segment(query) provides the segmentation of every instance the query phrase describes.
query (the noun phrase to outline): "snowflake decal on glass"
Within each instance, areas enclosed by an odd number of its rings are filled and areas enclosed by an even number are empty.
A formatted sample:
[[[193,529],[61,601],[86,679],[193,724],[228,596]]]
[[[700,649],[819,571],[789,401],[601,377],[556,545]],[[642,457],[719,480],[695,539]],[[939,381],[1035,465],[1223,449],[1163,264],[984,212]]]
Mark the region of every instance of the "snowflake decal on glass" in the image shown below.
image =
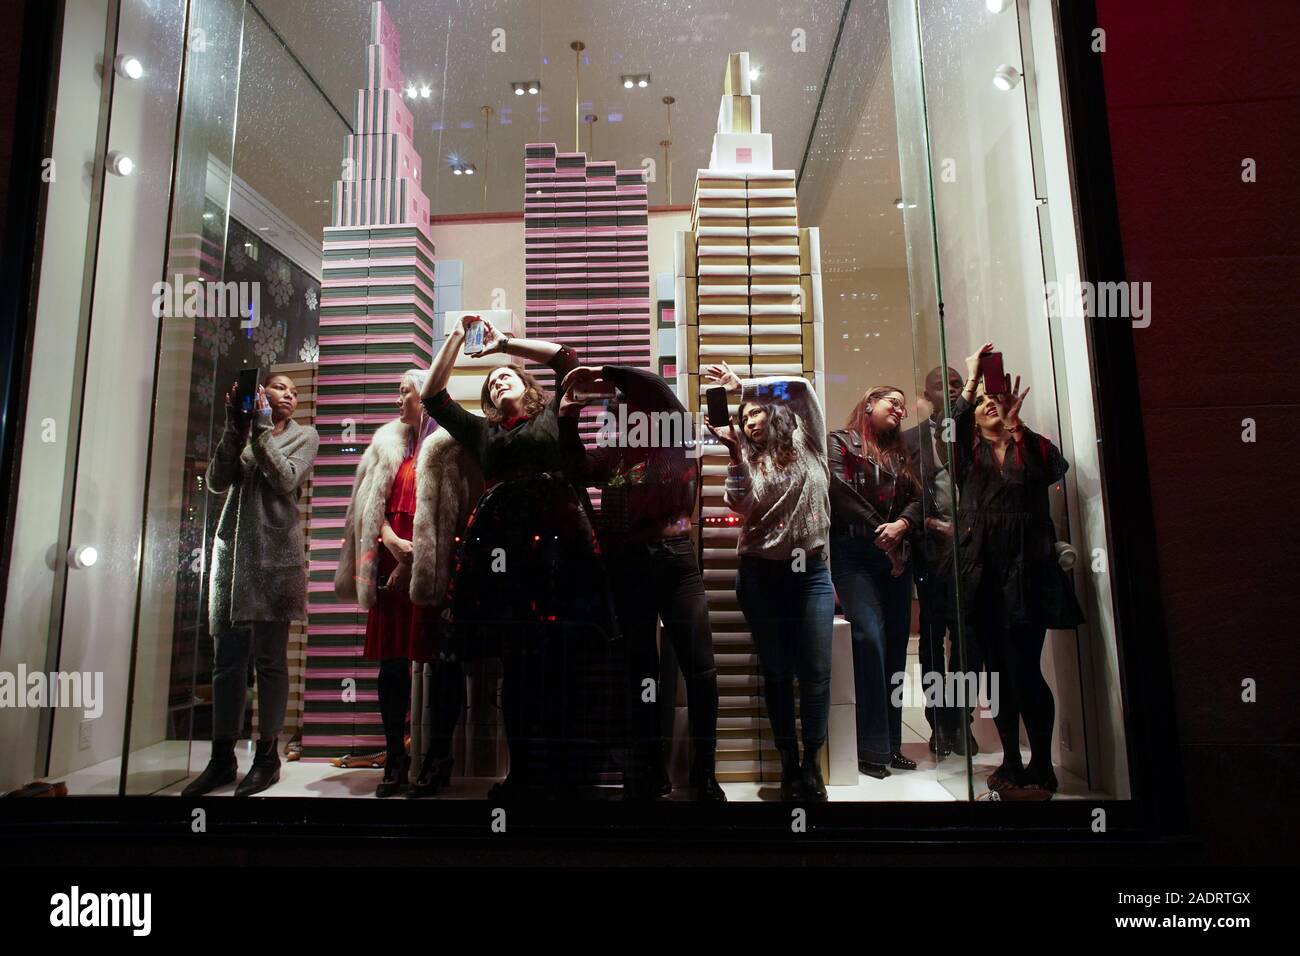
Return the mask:
[[[237,272],[242,272],[246,269],[248,262],[248,257],[243,244],[235,241],[230,247],[228,251],[228,258],[233,270]]]
[[[315,336],[308,336],[303,342],[299,350],[299,359],[303,362],[317,363],[319,360],[319,346]]]
[[[318,295],[315,287],[307,287],[305,294],[305,300],[308,310],[312,311],[316,311],[318,304]]]
[[[274,363],[285,344],[286,328],[286,323],[282,320],[277,322],[263,321],[260,325],[253,329],[253,338],[252,343],[254,352],[262,365],[268,366]]]
[[[215,369],[213,371],[201,376],[192,383],[192,392],[194,400],[201,406],[211,405],[214,399],[215,383]]]
[[[210,444],[209,436],[205,433],[199,433],[194,436],[191,446],[197,458],[206,458],[208,455]]]
[[[268,271],[267,279],[270,293],[277,306],[282,308],[287,305],[293,296],[294,290],[291,282],[292,274],[289,264],[283,260],[277,260]]]
[[[197,334],[200,342],[210,355],[217,356],[223,356],[228,353],[233,342],[234,332],[231,319],[215,317],[205,318],[198,319]]]

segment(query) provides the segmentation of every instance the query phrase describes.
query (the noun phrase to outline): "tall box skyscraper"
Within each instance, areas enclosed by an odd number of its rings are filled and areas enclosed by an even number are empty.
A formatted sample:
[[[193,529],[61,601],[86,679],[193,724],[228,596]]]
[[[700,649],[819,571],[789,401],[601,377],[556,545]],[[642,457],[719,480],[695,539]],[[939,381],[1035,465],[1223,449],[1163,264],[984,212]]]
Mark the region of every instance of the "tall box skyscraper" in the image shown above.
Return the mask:
[[[375,662],[362,661],[366,614],[358,606],[339,602],[332,591],[345,514],[352,493],[354,471],[375,430],[396,417],[396,397],[401,376],[407,369],[430,366],[434,319],[434,252],[429,219],[429,201],[421,186],[421,163],[412,143],[413,119],[401,96],[400,37],[381,2],[371,3],[366,83],[355,95],[354,133],[346,136],[340,180],[334,184],[330,226],[325,227],[320,313],[317,427],[322,441],[314,473],[310,528],[308,643],[304,700],[303,758],[324,758],[355,750],[380,750],[384,742],[377,703]],[[343,693],[345,679],[356,680],[355,701]]]
[[[674,275],[679,395],[694,413],[704,407],[701,365],[725,361],[741,376],[800,375],[813,382],[824,404],[824,362],[821,278],[818,229],[798,227],[796,171],[772,169],[772,135],[762,132],[760,97],[751,93],[747,52],[729,56],[709,168],[697,170],[691,230],[676,234]],[[738,518],[722,502],[727,455],[705,454],[699,514],[702,559],[720,680],[718,774],[719,780],[758,780],[779,778],[779,762],[763,710],[760,679],[754,649],[734,591]]]

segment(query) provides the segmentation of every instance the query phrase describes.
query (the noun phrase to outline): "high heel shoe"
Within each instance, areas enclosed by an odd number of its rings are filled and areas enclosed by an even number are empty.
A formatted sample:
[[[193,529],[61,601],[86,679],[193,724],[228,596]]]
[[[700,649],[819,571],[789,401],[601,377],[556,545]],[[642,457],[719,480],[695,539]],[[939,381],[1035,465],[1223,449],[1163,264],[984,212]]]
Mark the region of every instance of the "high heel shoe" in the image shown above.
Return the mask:
[[[391,754],[386,760],[383,777],[376,789],[375,796],[381,799],[394,796],[406,789],[408,784],[409,765],[410,761],[408,756],[404,754],[399,758],[395,758]]]
[[[408,798],[421,798],[435,795],[450,786],[453,757],[437,758],[430,754],[426,754],[419,774],[408,794]]]

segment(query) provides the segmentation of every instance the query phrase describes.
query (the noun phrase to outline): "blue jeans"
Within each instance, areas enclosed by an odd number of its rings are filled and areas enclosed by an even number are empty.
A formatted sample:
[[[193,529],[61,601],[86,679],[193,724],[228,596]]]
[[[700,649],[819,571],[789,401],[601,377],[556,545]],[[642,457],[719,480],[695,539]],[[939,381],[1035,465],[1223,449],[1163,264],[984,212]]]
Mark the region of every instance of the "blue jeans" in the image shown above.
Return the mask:
[[[799,678],[804,754],[825,744],[828,723],[834,595],[826,559],[821,555],[807,557],[805,570],[794,571],[793,560],[770,560],[742,555],[736,585],[738,600],[753,638],[763,676],[766,708],[778,751],[797,753],[794,678]]]
[[[875,545],[873,538],[831,535],[831,559],[834,584],[847,619],[851,622],[856,702],[858,759],[877,764],[889,764],[892,754],[901,750],[902,708],[891,706],[894,675],[904,673],[911,614],[911,567],[898,577],[892,577],[889,556]]]

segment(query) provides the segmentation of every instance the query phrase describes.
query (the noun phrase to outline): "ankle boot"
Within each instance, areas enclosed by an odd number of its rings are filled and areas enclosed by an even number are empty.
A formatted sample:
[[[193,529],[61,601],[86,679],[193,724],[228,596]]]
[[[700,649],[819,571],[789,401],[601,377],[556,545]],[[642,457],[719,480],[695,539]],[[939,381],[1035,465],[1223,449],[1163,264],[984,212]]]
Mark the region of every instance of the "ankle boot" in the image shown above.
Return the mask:
[[[277,739],[258,740],[256,744],[256,753],[250,771],[236,787],[235,796],[250,796],[265,790],[279,781],[280,775],[280,760],[277,748]]]
[[[411,798],[421,798],[435,795],[440,791],[448,787],[450,783],[453,760],[450,756],[439,758],[430,751],[426,753],[419,773],[408,795]]]
[[[717,803],[726,803],[727,797],[716,778],[714,755],[710,755],[699,759],[693,768],[690,777],[690,785],[698,802]]]
[[[393,796],[406,789],[408,785],[408,775],[409,759],[403,751],[399,754],[390,753],[386,756],[384,773],[381,781],[376,789],[376,797],[381,799]]]
[[[802,777],[798,756],[797,747],[779,750],[782,767],[780,790],[782,802],[792,802],[804,799]]]
[[[805,749],[804,757],[801,769],[801,782],[805,798],[818,802],[825,802],[828,798],[821,771],[819,757],[821,746]]]
[[[237,775],[237,762],[234,751],[235,740],[213,740],[209,762],[198,777],[183,789],[182,797],[196,797],[204,795],[220,787],[234,782]]]

